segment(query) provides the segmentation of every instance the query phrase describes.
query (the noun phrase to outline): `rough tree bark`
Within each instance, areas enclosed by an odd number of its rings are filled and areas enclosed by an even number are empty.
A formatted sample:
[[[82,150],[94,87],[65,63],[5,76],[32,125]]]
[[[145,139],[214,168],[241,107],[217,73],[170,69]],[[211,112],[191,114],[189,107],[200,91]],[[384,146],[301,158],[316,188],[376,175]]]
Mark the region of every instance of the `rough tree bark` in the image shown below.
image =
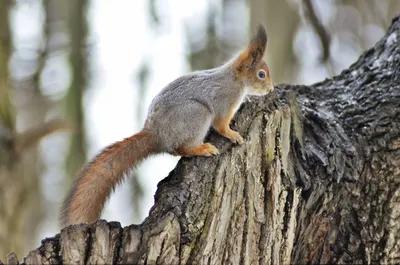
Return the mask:
[[[45,239],[39,248],[29,253],[25,260],[28,264],[41,263],[123,263],[146,264],[220,264],[357,263],[400,263],[400,124],[400,20],[397,16],[386,35],[371,49],[362,54],[358,61],[338,76],[310,86],[279,85],[275,93],[263,98],[252,98],[242,106],[233,126],[247,139],[243,146],[234,146],[225,139],[212,132],[208,138],[222,151],[218,157],[182,159],[169,176],[159,183],[154,205],[143,224],[121,228],[119,223],[100,221],[92,225],[78,225],[67,228],[54,237]]]

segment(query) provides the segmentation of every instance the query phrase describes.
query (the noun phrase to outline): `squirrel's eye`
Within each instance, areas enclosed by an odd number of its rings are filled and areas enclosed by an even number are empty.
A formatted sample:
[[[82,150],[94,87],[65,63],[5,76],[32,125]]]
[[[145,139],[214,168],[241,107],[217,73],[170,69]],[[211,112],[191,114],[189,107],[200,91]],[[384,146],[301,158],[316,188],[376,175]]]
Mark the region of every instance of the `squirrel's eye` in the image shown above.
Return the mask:
[[[263,70],[259,70],[257,74],[259,79],[265,79],[266,76],[266,72]]]

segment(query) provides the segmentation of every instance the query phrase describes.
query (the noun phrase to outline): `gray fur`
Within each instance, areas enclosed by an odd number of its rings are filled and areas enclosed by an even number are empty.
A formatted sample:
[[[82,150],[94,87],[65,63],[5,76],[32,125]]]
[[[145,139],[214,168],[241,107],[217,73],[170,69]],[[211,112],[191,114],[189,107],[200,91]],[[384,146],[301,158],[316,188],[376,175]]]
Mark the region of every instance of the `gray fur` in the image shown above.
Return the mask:
[[[218,68],[190,73],[177,79],[165,87],[153,100],[150,106],[147,119],[145,123],[145,129],[152,132],[153,137],[158,140],[157,145],[161,150],[159,151],[173,153],[178,147],[194,147],[200,145],[212,124],[215,118],[219,115],[226,115],[234,103],[239,107],[246,93],[246,86],[238,80],[234,75],[231,62]]]
[[[159,152],[175,153],[179,148],[192,148],[202,144],[207,132],[217,118],[229,121],[229,113],[238,109],[246,94],[264,95],[273,90],[273,85],[269,75],[269,71],[263,58],[267,42],[267,37],[264,27],[260,25],[252,38],[246,51],[222,66],[217,68],[190,73],[177,79],[165,87],[153,100],[150,106],[144,128],[151,133]],[[265,73],[265,78],[257,78],[257,72],[261,68]]]

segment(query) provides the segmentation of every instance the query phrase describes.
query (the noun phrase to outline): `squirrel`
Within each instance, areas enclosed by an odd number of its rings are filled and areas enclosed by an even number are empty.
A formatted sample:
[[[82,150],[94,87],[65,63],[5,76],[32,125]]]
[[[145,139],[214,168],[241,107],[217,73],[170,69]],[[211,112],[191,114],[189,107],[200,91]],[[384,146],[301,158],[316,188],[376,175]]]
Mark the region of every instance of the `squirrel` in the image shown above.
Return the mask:
[[[81,223],[91,223],[99,219],[105,202],[111,193],[129,171],[150,155],[161,153],[169,153],[176,156],[213,156],[219,153],[218,149],[210,143],[202,143],[211,126],[221,135],[227,138],[234,143],[240,144],[244,142],[241,135],[230,128],[230,122],[243,101],[246,95],[265,95],[274,90],[270,71],[264,59],[264,55],[267,44],[267,35],[263,26],[259,25],[256,32],[252,37],[247,48],[222,66],[212,69],[193,72],[178,78],[166,86],[151,102],[143,129],[137,134],[108,146],[82,169],[65,199],[61,208],[60,223],[61,227]]]

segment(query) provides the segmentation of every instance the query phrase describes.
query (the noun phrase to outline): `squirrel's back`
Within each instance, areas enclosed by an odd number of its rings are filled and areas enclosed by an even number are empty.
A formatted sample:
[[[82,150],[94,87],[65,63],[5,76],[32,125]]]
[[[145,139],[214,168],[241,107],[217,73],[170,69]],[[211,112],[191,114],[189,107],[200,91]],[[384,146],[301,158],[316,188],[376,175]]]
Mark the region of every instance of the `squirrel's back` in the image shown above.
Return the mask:
[[[216,101],[218,94],[223,93],[231,94],[233,96],[241,92],[240,90],[241,84],[238,84],[233,73],[232,64],[230,62],[225,65],[216,68],[196,71],[182,76],[174,80],[161,90],[152,101],[149,108],[149,113],[150,115],[155,108],[159,109],[165,105],[169,107],[171,106],[178,105],[182,106],[182,102],[193,99],[206,100],[213,108],[218,107],[220,100]]]

